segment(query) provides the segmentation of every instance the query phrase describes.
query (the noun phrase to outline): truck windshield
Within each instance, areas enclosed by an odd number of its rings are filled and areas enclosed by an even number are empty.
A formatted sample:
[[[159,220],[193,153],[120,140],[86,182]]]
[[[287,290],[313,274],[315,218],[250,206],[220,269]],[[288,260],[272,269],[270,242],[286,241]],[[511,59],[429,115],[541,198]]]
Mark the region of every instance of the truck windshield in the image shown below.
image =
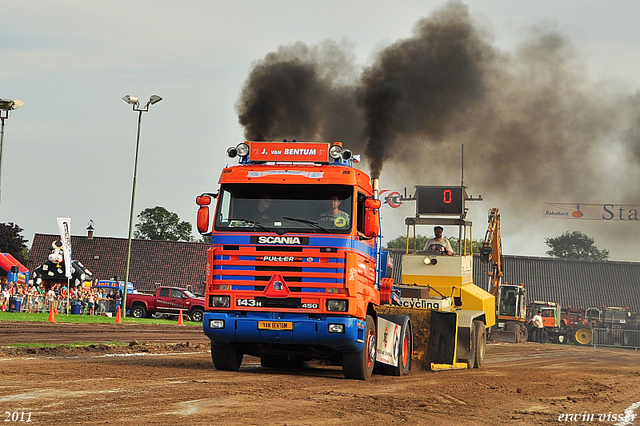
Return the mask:
[[[218,203],[215,224],[216,231],[263,232],[274,232],[281,234],[288,232],[307,233],[349,233],[352,225],[353,209],[353,187],[341,185],[259,184],[226,184],[221,188]]]
[[[517,307],[518,288],[510,287],[501,287],[500,300],[500,307],[499,314],[507,316],[515,316]]]
[[[627,312],[623,310],[615,310],[609,309],[605,311],[605,323],[606,321],[613,322],[618,322],[626,320],[627,316]]]
[[[197,296],[189,291],[187,290],[181,290],[191,298],[196,298]]]

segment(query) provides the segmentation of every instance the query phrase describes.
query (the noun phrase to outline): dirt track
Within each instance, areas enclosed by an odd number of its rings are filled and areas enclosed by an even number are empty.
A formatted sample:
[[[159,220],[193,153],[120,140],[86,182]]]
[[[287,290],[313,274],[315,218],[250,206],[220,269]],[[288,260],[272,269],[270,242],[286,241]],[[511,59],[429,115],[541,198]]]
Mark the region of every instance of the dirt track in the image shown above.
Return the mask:
[[[31,422],[37,424],[220,425],[233,424],[266,425],[382,425],[386,424],[487,425],[522,425],[557,424],[561,414],[594,415],[593,420],[569,424],[615,424],[615,421],[598,421],[598,415],[619,414],[640,400],[640,352],[622,350],[582,348],[570,345],[488,344],[486,363],[481,370],[438,372],[413,371],[405,377],[375,376],[368,382],[344,380],[338,367],[310,366],[295,372],[262,369],[255,358],[246,357],[241,370],[235,373],[217,371],[212,367],[207,341],[199,328],[169,326],[95,325],[0,323],[0,346],[25,341],[94,342],[98,344],[88,348],[63,348],[43,350],[0,348],[0,405],[4,420],[10,419],[13,412],[31,414]],[[108,346],[97,343],[136,341],[130,346]]]

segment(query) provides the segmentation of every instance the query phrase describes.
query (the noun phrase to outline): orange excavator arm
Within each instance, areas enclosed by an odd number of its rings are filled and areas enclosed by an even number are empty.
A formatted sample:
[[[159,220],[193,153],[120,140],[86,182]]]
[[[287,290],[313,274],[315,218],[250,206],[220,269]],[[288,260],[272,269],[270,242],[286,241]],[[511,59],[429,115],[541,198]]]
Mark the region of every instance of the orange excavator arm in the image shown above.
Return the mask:
[[[483,246],[480,251],[480,258],[483,263],[490,263],[491,267],[488,273],[490,277],[491,285],[489,290],[494,296],[498,305],[499,301],[499,291],[503,275],[502,264],[502,250],[500,232],[500,217],[498,208],[490,208],[488,219],[489,224],[484,239]]]

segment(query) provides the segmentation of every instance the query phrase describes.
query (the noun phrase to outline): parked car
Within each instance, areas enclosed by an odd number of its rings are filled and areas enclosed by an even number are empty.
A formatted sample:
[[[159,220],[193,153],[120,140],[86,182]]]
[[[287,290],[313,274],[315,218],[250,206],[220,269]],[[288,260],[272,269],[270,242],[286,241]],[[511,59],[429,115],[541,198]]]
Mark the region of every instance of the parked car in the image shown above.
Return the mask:
[[[188,315],[192,321],[202,322],[205,305],[205,301],[203,297],[199,297],[185,289],[174,287],[159,287],[155,294],[133,293],[127,295],[126,304],[131,316],[135,318],[142,318],[149,317],[155,314],[167,314],[178,315],[181,311]]]

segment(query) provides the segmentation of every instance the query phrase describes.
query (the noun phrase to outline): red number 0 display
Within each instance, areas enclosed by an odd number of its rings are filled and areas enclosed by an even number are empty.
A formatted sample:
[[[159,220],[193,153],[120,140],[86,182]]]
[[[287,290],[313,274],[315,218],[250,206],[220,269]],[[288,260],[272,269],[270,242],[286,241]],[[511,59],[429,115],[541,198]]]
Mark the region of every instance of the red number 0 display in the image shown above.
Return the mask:
[[[443,202],[446,204],[450,204],[452,201],[452,191],[449,189],[443,191]]]

